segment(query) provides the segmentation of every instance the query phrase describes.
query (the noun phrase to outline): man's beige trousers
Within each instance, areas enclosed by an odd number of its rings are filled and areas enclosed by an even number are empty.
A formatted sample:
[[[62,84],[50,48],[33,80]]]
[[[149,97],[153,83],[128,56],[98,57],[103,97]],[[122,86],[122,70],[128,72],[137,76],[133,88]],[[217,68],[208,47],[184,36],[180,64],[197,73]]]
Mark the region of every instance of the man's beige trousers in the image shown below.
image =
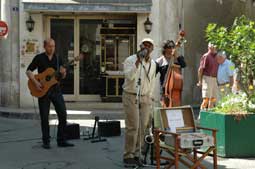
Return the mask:
[[[144,147],[144,142],[145,132],[150,126],[150,119],[152,111],[152,101],[150,97],[148,96],[141,96],[140,102],[141,106],[140,111],[140,115],[141,119],[139,119],[139,113],[138,106],[136,103],[136,95],[123,92],[123,102],[125,117],[125,142],[124,159],[137,157],[139,156],[140,146],[140,140],[141,142],[141,147]],[[140,122],[142,123],[139,125],[139,121]],[[140,129],[139,130],[139,126],[142,128]],[[140,135],[140,130],[141,132],[141,138]]]

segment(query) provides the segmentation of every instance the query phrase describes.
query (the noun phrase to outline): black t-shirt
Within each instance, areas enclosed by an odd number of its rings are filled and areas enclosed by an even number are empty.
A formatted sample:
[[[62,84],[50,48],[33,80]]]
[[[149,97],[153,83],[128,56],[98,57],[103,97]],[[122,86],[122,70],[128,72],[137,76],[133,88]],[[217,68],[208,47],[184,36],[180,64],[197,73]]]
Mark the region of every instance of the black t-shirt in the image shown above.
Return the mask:
[[[56,67],[63,65],[63,63],[61,59],[59,58],[54,54],[51,60],[49,60],[47,55],[44,53],[46,52],[39,54],[35,56],[30,64],[27,69],[27,70],[34,71],[36,69],[38,69],[38,73],[42,73],[43,72],[48,68],[51,68],[49,67],[56,69],[54,70],[58,70],[58,68]]]
[[[167,73],[168,67],[168,65],[160,66],[158,63],[157,65],[157,69],[156,71],[160,73],[160,84],[163,85],[165,77]],[[173,62],[177,65],[180,65],[181,68],[185,68],[186,67],[186,63],[183,56],[179,56],[176,61],[177,62]]]

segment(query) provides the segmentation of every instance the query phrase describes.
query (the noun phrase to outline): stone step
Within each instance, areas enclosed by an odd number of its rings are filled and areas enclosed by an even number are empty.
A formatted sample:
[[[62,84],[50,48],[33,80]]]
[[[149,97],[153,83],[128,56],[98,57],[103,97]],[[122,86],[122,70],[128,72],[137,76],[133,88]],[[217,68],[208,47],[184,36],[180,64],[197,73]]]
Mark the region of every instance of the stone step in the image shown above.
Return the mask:
[[[81,102],[77,103],[77,102],[73,103],[69,102],[66,104],[67,108],[68,119],[77,119],[75,120],[84,119],[93,119],[96,117],[94,116],[99,116],[100,119],[107,120],[120,119],[124,119],[125,115],[123,111],[122,104],[120,103],[101,103]],[[4,107],[0,107],[0,116],[9,118],[26,119],[39,119],[39,109],[37,108],[18,108]],[[57,116],[53,107],[52,106],[50,113],[50,119],[55,119],[58,117]],[[193,106],[194,114],[196,120],[199,113],[199,107],[197,106]]]
[[[69,102],[67,105],[67,114],[68,114],[67,118],[70,119],[94,119],[96,115],[100,117],[100,119],[108,120],[115,119],[124,119],[124,116],[123,109],[117,106],[111,109],[111,108],[108,104],[104,104],[105,108],[104,109],[103,104],[96,106],[96,104],[94,104],[80,103],[75,105],[71,105]],[[39,119],[39,110],[37,107],[33,108],[16,108],[4,107],[0,107],[0,116],[9,118],[24,119]],[[53,107],[52,107],[50,111],[50,119],[55,119],[58,117],[57,116]],[[94,108],[97,107],[99,108]]]
[[[114,103],[113,101],[112,103],[108,102],[66,102],[66,105],[67,109],[79,110],[94,109],[110,110],[114,109],[121,110],[123,109],[123,105],[122,102]]]

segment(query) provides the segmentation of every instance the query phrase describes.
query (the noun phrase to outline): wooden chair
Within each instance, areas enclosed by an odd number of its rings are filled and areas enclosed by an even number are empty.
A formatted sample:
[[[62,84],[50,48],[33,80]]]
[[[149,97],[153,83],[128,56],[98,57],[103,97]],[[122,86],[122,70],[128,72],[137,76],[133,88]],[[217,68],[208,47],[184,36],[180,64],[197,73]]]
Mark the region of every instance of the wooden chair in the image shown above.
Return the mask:
[[[165,160],[169,161],[169,165],[166,166],[167,169],[169,169],[173,166],[177,169],[179,168],[179,164],[181,163],[191,169],[196,169],[199,167],[205,169],[206,167],[200,163],[208,156],[213,156],[213,169],[217,169],[217,159],[216,138],[216,134],[217,130],[208,128],[198,127],[195,126],[193,111],[191,106],[183,106],[181,107],[177,107],[164,109],[162,108],[158,109],[158,111],[154,112],[154,119],[158,119],[155,123],[154,135],[155,141],[155,155],[156,165],[157,169],[160,169],[161,160]],[[198,130],[204,130],[211,131],[212,136],[213,140],[213,145],[207,147],[203,147],[201,152],[200,147],[186,148],[181,148],[180,142],[181,142],[180,138],[182,133],[191,132],[198,132]],[[167,131],[166,129],[169,129],[169,122],[166,116],[166,110],[181,110],[183,115],[184,127],[180,128],[176,128],[176,132]],[[166,144],[164,140],[162,140],[162,136],[166,136],[167,135],[173,138],[173,145]],[[160,153],[163,151],[168,153]],[[197,154],[201,154],[200,158]]]

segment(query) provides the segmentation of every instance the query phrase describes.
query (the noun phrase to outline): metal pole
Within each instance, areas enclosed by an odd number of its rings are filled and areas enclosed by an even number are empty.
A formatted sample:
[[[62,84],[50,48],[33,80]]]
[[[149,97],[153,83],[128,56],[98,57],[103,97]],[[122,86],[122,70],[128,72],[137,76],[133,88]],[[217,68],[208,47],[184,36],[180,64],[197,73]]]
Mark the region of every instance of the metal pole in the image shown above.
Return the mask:
[[[1,13],[2,11],[1,6],[2,8],[1,0],[0,1],[0,20],[2,20],[1,17]]]

